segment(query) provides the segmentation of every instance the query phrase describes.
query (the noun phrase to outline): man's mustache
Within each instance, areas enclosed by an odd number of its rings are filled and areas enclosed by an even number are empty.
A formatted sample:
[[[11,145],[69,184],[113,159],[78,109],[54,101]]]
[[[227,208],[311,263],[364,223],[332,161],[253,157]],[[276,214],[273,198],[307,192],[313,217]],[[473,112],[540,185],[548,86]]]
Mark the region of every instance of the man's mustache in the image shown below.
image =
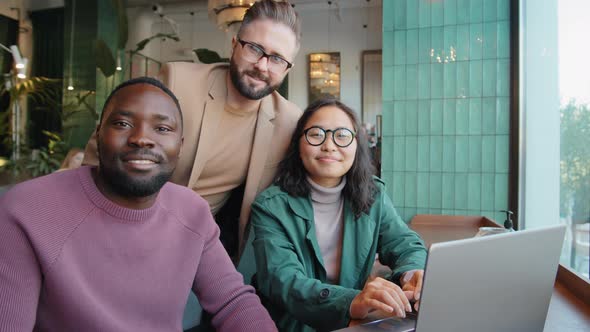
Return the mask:
[[[268,84],[270,84],[270,77],[263,75],[260,71],[256,70],[247,70],[243,73],[246,74],[250,76],[263,81],[267,83]]]
[[[125,159],[129,157],[130,156],[134,156],[132,157],[136,158],[152,159],[159,163],[163,161],[165,159],[162,155],[155,153],[149,149],[143,148],[138,148],[140,149],[136,149],[123,153],[119,154],[119,158],[121,159]],[[151,157],[152,158],[147,158],[147,157]]]

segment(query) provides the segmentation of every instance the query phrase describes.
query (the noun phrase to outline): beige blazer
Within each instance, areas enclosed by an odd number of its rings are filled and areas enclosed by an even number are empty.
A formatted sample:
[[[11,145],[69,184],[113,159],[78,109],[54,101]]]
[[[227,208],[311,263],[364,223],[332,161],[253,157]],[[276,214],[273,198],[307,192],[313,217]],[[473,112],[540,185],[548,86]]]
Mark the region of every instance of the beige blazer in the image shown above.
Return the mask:
[[[227,64],[215,64],[209,65],[179,62],[164,64],[160,73],[161,80],[171,89],[178,99],[183,113],[184,143],[179,160],[171,181],[194,189],[206,162],[215,152],[215,135],[227,97]],[[246,231],[250,216],[251,206],[257,194],[271,185],[279,163],[283,158],[298,120],[302,111],[294,104],[286,100],[279,93],[275,92],[262,99],[256,125],[255,134],[245,186],[239,221],[240,255],[247,239]],[[95,134],[93,134],[86,148],[84,164],[98,164],[95,139]]]

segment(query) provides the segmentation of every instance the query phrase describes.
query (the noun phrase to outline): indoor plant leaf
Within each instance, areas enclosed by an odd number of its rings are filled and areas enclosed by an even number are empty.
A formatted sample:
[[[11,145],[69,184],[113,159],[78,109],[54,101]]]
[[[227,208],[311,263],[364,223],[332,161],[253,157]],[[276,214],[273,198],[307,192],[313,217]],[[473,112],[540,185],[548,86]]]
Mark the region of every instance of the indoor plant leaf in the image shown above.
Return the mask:
[[[95,46],[97,66],[102,72],[105,77],[109,77],[113,75],[116,71],[116,62],[111,50],[105,42],[101,39],[97,39],[95,42]]]

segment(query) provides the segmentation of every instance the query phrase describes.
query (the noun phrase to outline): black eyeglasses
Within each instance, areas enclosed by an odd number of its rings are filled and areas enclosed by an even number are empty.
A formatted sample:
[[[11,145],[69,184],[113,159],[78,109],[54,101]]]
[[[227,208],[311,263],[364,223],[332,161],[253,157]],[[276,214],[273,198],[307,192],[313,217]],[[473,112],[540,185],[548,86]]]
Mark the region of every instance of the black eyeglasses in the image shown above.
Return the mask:
[[[317,126],[313,126],[303,131],[306,140],[309,144],[313,146],[317,146],[321,145],[326,141],[327,133],[331,132],[333,142],[339,147],[343,148],[349,146],[353,141],[356,135],[356,134],[347,128],[338,128],[331,130],[322,128]]]
[[[273,72],[280,73],[292,67],[292,63],[277,55],[272,55],[267,53],[259,46],[253,43],[246,41],[242,40],[238,38],[237,40],[241,45],[244,51],[241,56],[246,60],[252,63],[256,63],[265,56],[268,60],[268,69]]]

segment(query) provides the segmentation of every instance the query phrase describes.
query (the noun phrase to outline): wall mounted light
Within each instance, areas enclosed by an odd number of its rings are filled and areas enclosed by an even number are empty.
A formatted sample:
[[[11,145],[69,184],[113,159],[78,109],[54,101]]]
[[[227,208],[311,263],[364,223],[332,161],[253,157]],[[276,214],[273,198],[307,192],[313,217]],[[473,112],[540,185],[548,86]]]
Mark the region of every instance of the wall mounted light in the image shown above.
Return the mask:
[[[76,4],[76,0],[72,0],[71,24],[70,29],[70,36],[69,53],[68,75],[68,80],[67,91],[74,91],[73,78],[73,72],[74,40],[75,18]]]
[[[26,77],[26,72],[28,61],[28,59],[21,56],[21,54],[18,48],[18,46],[14,45],[12,45],[9,47],[4,46],[6,45],[0,44],[0,47],[11,54],[13,58],[17,72],[17,77],[20,79],[25,79]]]
[[[73,81],[72,77],[71,76],[68,78],[68,82],[67,89],[68,91],[72,91],[74,90]]]
[[[116,65],[116,71],[122,71],[121,57],[121,53],[120,50],[117,50]]]
[[[18,48],[16,45],[11,45],[10,47],[10,51],[12,54],[15,62],[15,66],[17,69],[21,69],[26,67],[25,60],[27,59],[22,58],[22,57]]]

